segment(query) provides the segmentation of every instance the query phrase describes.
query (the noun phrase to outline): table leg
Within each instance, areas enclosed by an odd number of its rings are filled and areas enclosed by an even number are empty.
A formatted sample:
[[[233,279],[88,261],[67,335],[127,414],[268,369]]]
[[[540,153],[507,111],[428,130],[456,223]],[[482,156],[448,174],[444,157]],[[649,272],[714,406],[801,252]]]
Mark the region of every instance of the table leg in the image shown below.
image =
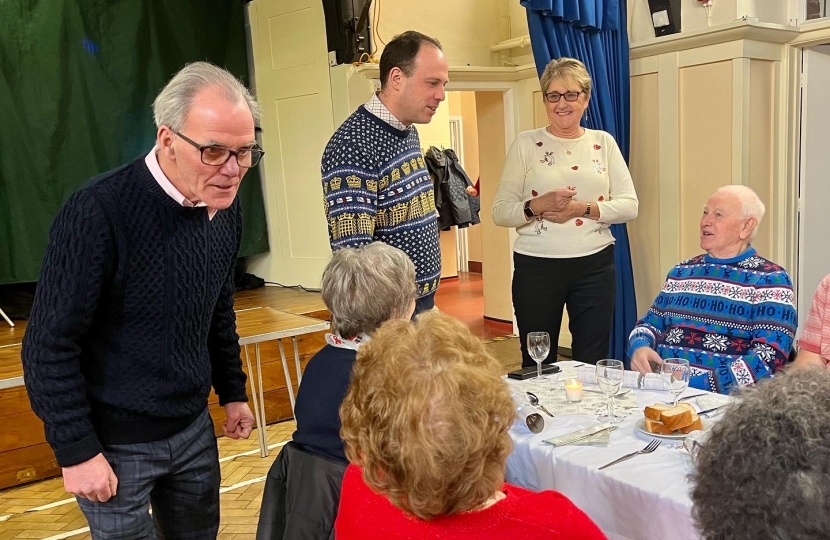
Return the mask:
[[[299,393],[299,387],[301,383],[302,374],[301,373],[300,357],[298,349],[298,341],[296,336],[292,336],[294,354],[295,366],[297,375],[298,391]]]
[[[290,380],[290,375],[288,367],[287,360],[283,344],[281,340],[277,340],[286,382],[288,392],[293,415],[295,404],[295,399],[292,384]]]
[[[259,395],[260,416],[262,419],[262,424],[261,453],[262,457],[267,457],[269,452],[267,441],[267,422],[265,410],[265,405],[263,383],[263,379],[261,371],[261,366],[260,343],[255,343],[255,354],[256,360]]]
[[[264,418],[260,416],[261,411],[258,398],[259,394],[255,385],[254,378],[254,374],[249,355],[248,345],[244,346],[245,357],[247,365],[249,377],[249,382],[251,386],[251,391],[254,404],[253,410],[256,422],[258,442],[260,447],[261,454],[264,458],[266,456],[267,448],[263,434],[265,430],[265,425]]]
[[[6,314],[1,308],[0,310],[0,316],[12,327],[16,326],[13,322]]]

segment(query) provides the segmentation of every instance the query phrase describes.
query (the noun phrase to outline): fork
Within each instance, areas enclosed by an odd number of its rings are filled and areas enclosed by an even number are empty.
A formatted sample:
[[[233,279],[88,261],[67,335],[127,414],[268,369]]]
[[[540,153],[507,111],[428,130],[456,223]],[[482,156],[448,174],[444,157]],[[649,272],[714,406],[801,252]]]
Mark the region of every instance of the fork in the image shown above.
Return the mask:
[[[641,450],[625,455],[615,460],[600,467],[598,470],[602,470],[616,464],[629,459],[637,455],[642,454],[646,454],[654,452],[660,445],[661,441],[657,439],[653,439],[646,447]]]

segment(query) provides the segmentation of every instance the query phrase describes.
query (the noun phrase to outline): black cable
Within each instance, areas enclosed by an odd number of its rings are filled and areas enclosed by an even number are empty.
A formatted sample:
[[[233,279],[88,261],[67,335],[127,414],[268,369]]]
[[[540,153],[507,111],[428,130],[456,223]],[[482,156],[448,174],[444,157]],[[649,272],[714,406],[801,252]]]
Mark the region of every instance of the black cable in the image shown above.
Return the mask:
[[[306,292],[313,293],[311,292],[317,293],[321,292],[321,289],[307,288],[301,285],[285,285],[277,282],[265,281],[266,284],[275,285],[283,288],[292,289],[300,289]]]

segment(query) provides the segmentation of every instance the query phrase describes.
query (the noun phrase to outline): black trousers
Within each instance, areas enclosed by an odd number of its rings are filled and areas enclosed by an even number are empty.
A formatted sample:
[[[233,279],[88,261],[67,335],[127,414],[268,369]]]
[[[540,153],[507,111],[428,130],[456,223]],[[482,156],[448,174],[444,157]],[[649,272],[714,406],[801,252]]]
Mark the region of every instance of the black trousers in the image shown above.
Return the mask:
[[[551,352],[544,363],[550,363],[556,361],[559,336],[563,313],[563,307],[567,307],[572,344],[573,359],[594,364],[599,360],[607,357],[614,309],[616,284],[614,256],[614,246],[611,245],[599,252],[588,256],[572,258],[547,258],[530,256],[514,253],[514,272],[512,286],[513,303],[520,335],[523,367],[530,367],[536,365],[527,352],[527,336],[529,332],[542,331],[549,332],[551,339]]]

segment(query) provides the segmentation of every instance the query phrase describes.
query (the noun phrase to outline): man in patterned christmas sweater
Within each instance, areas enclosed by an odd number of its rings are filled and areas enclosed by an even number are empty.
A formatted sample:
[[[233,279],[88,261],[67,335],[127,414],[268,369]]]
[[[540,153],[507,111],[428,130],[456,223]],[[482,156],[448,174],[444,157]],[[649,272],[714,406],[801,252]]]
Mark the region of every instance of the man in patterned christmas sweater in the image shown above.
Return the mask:
[[[785,365],[790,354],[797,323],[791,279],[783,268],[759,256],[750,245],[766,210],[754,191],[745,186],[732,185],[721,188],[711,196],[704,207],[700,225],[700,246],[706,253],[680,263],[670,271],[662,289],[649,311],[637,324],[630,335],[628,352],[632,360],[632,368],[643,373],[651,372],[651,363],[659,365],[667,358],[688,358],[691,368],[690,387],[727,394],[733,387],[753,385],[758,379],[769,376]]]
[[[332,135],[322,157],[321,172],[330,241],[333,250],[348,246],[360,246],[376,241],[383,241],[405,252],[415,264],[418,295],[415,314],[434,307],[434,295],[440,279],[441,265],[439,235],[432,182],[421,153],[421,145],[415,123],[428,123],[445,97],[444,86],[448,80],[448,63],[437,40],[410,30],[397,36],[385,46],[380,63],[381,91],[354,112]]]

